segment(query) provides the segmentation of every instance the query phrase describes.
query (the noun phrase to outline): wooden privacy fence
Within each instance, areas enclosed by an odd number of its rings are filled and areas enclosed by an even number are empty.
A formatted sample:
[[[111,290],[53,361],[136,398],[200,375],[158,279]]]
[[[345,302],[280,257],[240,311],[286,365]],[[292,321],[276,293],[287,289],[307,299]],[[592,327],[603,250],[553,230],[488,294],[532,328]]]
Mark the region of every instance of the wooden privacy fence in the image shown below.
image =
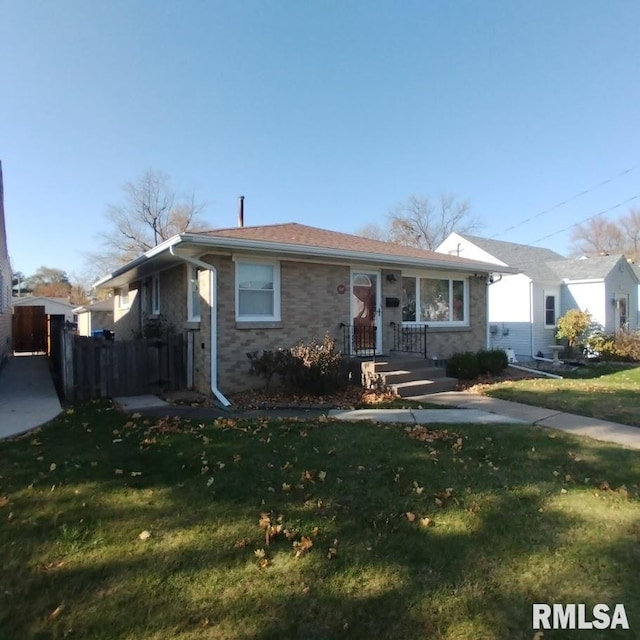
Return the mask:
[[[176,335],[160,340],[107,341],[101,338],[83,337],[64,331],[64,361],[62,365],[62,376],[65,401],[81,401],[118,396],[139,395],[186,389],[186,345],[182,335]]]

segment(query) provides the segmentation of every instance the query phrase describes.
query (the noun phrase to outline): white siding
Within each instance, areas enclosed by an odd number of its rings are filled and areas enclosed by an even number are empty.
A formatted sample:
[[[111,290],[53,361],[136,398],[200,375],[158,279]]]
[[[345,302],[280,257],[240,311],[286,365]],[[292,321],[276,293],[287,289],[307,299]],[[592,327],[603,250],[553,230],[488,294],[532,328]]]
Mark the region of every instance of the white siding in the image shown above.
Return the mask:
[[[436,252],[460,257],[472,260],[481,261],[506,266],[505,263],[454,232],[449,235],[436,249]]]
[[[530,279],[522,274],[504,276],[489,286],[489,323],[499,322],[518,323],[523,322],[527,323],[531,321],[529,308],[530,288]]]
[[[607,319],[606,329],[610,331],[615,330],[615,308],[611,301],[618,295],[625,294],[629,296],[628,314],[629,330],[636,330],[638,327],[638,287],[631,268],[623,257],[618,264],[608,275],[605,281],[605,292],[604,296]]]
[[[608,327],[607,316],[607,301],[605,293],[605,283],[601,281],[599,282],[567,283],[562,298],[562,310],[563,314],[570,309],[579,309],[590,313],[593,321],[605,327]],[[609,324],[613,326],[613,320],[609,320]],[[613,306],[609,311],[613,313]]]

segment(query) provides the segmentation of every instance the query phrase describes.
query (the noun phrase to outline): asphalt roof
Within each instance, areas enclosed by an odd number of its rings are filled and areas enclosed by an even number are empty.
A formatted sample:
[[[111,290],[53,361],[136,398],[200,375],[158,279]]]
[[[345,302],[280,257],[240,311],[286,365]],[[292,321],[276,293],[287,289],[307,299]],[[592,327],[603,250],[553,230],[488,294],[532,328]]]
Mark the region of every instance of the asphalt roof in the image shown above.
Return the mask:
[[[360,236],[333,231],[296,223],[285,223],[269,225],[237,227],[206,231],[190,234],[202,236],[227,238],[303,246],[337,250],[387,255],[391,256],[415,258],[462,265],[477,264],[481,261],[445,255],[434,251],[402,245],[395,243],[367,238]]]
[[[458,234],[462,237],[508,265],[518,269],[534,280],[543,281],[553,281],[558,279],[558,273],[549,266],[549,262],[566,260],[563,256],[549,249],[479,237],[465,234]]]

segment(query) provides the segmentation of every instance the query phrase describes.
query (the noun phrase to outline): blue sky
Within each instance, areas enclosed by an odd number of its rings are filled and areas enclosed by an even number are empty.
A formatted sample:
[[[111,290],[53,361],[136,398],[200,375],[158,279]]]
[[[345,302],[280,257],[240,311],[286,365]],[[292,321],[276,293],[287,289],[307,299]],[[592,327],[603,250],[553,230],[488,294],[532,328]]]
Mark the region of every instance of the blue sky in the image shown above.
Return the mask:
[[[3,165],[9,248],[14,268],[29,274],[43,264],[81,276],[89,271],[82,251],[95,248],[107,205],[122,201],[122,184],[153,168],[169,174],[177,190],[191,191],[207,202],[206,219],[213,228],[235,225],[238,194],[246,195],[246,225],[295,221],[351,233],[369,222],[382,222],[388,210],[411,194],[437,196],[444,191],[471,201],[472,213],[484,223],[478,234],[568,251],[569,232],[559,230],[640,194],[640,49],[637,45],[640,5],[636,0],[497,1],[259,0],[107,0],[0,0],[0,155]],[[547,214],[535,217],[539,212],[628,169],[633,170]],[[608,214],[615,217],[640,204],[640,198]],[[517,222],[535,216],[533,221],[503,233]]]

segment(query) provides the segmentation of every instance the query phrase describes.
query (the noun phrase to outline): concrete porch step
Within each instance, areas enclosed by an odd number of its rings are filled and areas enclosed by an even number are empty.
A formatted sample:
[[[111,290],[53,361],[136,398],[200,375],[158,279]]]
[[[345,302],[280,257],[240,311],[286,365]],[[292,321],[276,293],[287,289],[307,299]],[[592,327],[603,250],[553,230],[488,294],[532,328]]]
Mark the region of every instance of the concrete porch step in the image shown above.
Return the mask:
[[[431,367],[423,367],[425,368],[391,370],[391,371],[378,372],[383,378],[387,385],[408,382],[418,379],[427,379],[432,380],[444,378],[446,373],[443,368]]]
[[[407,397],[437,393],[455,390],[458,382],[457,379],[445,377],[444,376],[436,379],[418,379],[389,385],[390,389],[400,397]]]

